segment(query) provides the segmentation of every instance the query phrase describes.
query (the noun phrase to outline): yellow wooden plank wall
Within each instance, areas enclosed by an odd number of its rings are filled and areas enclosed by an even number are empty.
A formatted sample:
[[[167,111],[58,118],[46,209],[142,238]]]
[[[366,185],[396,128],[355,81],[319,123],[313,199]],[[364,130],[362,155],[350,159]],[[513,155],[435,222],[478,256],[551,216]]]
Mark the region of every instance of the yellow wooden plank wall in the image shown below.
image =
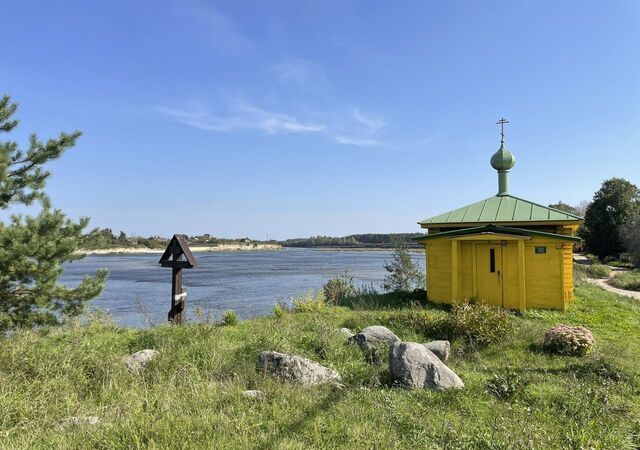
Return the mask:
[[[564,309],[563,290],[563,251],[562,244],[557,248],[560,241],[536,237],[525,243],[525,262],[526,308]],[[546,247],[546,253],[540,254],[535,253],[535,246]]]
[[[451,244],[449,239],[435,239],[427,243],[427,295],[430,300],[436,302],[442,302],[451,303]]]
[[[563,246],[563,259],[564,281],[564,301],[573,301],[574,296],[573,293],[573,244],[568,244],[564,243]]]
[[[516,241],[513,241],[502,247],[503,264],[502,265],[504,274],[503,275],[503,307],[511,309],[518,309],[519,305],[519,290],[518,267],[518,247]]]
[[[473,298],[473,275],[472,252],[472,244],[469,242],[461,242],[460,277],[460,299],[465,299],[467,300]]]

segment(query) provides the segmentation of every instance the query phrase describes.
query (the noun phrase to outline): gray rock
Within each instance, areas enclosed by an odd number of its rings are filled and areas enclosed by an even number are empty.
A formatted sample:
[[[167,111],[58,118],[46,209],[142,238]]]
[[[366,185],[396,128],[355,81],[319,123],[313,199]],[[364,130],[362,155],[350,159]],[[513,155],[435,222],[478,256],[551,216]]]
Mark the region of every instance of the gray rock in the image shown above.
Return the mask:
[[[151,361],[158,357],[160,354],[157,350],[149,349],[144,349],[123,358],[123,361],[127,369],[134,372],[144,370],[150,361]]]
[[[348,338],[351,338],[356,334],[351,330],[347,328],[343,327],[338,330],[340,334],[342,334]]]
[[[259,367],[266,372],[271,373],[284,380],[295,382],[308,386],[331,382],[341,382],[341,377],[335,370],[325,367],[318,363],[309,359],[294,355],[290,355],[272,351],[265,351],[260,354],[258,362]]]
[[[245,398],[262,398],[263,396],[263,391],[259,390],[245,390],[247,391],[243,391],[242,394]]]
[[[449,389],[459,389],[464,387],[462,380],[433,353],[422,344],[407,342],[397,342],[391,345],[389,353],[389,362],[391,377],[393,381],[411,389],[424,388],[441,391]]]
[[[443,362],[447,361],[450,355],[450,342],[446,340],[435,340],[437,341],[432,341],[423,345],[432,352]]]
[[[399,342],[400,338],[387,328],[383,326],[376,325],[365,328],[350,338],[350,342],[357,343],[363,350],[368,351],[372,350],[377,344],[391,344],[395,342]]]
[[[64,419],[59,422],[60,426],[64,427],[75,426],[92,425],[97,425],[100,421],[99,417],[95,416],[75,416],[69,417]]]

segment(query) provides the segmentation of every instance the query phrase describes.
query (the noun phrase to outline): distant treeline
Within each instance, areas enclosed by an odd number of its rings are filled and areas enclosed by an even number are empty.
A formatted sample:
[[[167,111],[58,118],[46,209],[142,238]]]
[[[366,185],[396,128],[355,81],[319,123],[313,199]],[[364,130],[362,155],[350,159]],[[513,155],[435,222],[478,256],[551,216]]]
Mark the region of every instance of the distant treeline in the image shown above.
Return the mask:
[[[399,244],[403,244],[409,247],[418,247],[418,244],[411,239],[422,235],[422,233],[391,233],[389,234],[357,234],[341,237],[316,236],[308,238],[301,238],[285,240],[280,242],[284,247],[329,247],[352,248],[390,248]]]
[[[148,248],[155,249],[164,248],[169,242],[170,237],[154,236],[147,237],[133,236],[128,236],[124,231],[120,231],[116,236],[111,228],[105,228],[96,230],[82,237],[79,247],[83,249],[91,250],[121,248]],[[219,244],[232,243],[243,243],[250,244],[263,242],[252,240],[248,238],[228,239],[215,237],[208,234],[201,235],[187,236],[187,240],[190,245],[214,246]]]

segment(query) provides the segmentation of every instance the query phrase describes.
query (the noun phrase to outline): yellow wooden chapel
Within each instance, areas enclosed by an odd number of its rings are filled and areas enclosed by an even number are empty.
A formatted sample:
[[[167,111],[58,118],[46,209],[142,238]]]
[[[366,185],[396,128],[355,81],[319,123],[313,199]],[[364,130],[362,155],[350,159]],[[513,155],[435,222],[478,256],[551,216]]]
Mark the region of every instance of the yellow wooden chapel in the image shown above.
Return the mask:
[[[515,164],[515,157],[504,145],[504,132],[500,148],[491,158],[491,166],[497,170],[499,190],[496,195],[469,205],[418,222],[422,228],[428,229],[427,235],[415,239],[425,247],[427,296],[432,302],[447,303],[473,299],[509,309],[523,311],[529,308],[540,308],[565,310],[567,303],[573,301],[573,244],[581,239],[575,236],[582,217],[531,202],[511,195],[508,188],[509,171]]]

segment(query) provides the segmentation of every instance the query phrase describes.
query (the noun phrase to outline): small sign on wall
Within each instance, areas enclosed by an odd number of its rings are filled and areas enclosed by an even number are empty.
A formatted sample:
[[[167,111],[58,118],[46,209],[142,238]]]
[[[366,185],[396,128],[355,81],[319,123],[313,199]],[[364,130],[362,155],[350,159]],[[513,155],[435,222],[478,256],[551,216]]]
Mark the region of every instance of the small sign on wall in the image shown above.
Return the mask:
[[[538,254],[545,254],[547,249],[546,246],[536,246],[535,249],[535,253]]]

